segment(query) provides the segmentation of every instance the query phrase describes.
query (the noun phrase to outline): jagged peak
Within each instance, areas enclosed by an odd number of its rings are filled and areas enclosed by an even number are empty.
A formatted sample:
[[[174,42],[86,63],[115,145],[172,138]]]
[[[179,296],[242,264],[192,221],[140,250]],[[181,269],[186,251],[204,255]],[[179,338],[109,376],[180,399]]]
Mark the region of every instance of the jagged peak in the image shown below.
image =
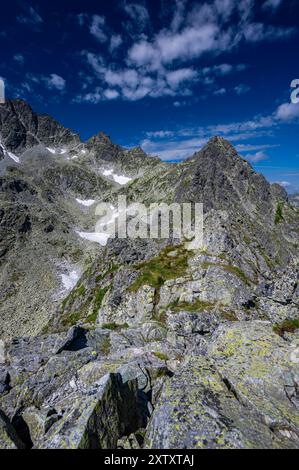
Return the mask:
[[[232,154],[238,154],[233,146],[228,140],[223,137],[219,136],[215,136],[209,139],[209,140],[203,149],[204,150],[209,149],[213,149],[220,150],[223,152],[228,152]]]
[[[102,143],[111,145],[113,144],[111,140],[110,136],[108,136],[105,132],[101,131],[99,133],[93,136],[89,139],[89,142],[93,142],[93,143],[97,142],[98,143]]]

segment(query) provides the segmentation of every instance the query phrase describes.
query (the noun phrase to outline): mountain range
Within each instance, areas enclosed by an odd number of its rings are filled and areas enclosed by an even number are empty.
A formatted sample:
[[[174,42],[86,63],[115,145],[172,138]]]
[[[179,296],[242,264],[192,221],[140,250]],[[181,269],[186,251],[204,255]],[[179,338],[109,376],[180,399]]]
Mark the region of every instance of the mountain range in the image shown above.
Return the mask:
[[[0,104],[0,448],[123,448],[127,449],[264,448],[299,448],[299,213],[296,196],[289,198],[285,190],[277,184],[271,184],[242,158],[227,140],[215,136],[204,147],[182,163],[163,163],[159,158],[148,155],[139,147],[129,150],[115,144],[102,132],[85,142],[76,134],[46,115],[36,115],[25,101],[15,100]],[[204,212],[203,247],[190,250],[185,238],[149,239],[106,238],[95,231],[97,203],[109,202],[117,219],[116,203],[119,195],[125,195],[129,201],[149,205],[156,203],[202,203]]]

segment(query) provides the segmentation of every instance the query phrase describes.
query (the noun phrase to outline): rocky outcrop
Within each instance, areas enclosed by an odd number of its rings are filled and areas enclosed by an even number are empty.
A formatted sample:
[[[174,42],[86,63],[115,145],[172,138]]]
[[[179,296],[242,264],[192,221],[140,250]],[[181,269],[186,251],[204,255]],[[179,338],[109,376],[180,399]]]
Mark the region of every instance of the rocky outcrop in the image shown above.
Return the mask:
[[[51,117],[47,115],[38,115],[32,111],[31,107],[25,102],[21,100],[9,100],[4,104],[0,104],[0,135],[2,142],[8,150],[18,154],[37,145],[42,144],[51,146],[72,145],[77,145],[81,142],[78,135],[66,129]]]
[[[187,357],[183,364],[164,388],[148,428],[146,438],[146,446],[150,448],[196,448],[200,449],[223,448],[298,448],[299,442],[298,377],[299,370],[298,363],[292,361],[292,346],[274,334],[270,326],[263,322],[248,322],[219,327],[212,339],[206,356]]]

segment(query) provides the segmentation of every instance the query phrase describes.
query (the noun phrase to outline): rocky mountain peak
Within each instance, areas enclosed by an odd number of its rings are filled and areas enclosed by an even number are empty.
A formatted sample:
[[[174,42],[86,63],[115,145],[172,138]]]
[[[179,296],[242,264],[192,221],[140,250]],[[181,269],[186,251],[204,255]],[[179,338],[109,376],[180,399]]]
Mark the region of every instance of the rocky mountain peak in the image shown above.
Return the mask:
[[[227,157],[236,157],[238,156],[237,152],[233,146],[229,141],[222,137],[218,136],[213,136],[215,137],[210,138],[206,145],[198,152],[192,157],[200,161],[203,157],[205,159],[210,159],[219,161],[223,163]]]
[[[78,135],[60,124],[49,115],[39,115],[34,112],[27,102],[19,99],[14,100],[9,100],[4,104],[0,104],[0,139],[5,148],[17,154],[19,154],[28,149],[41,144],[51,146],[72,145],[76,145],[80,143],[80,139]]]

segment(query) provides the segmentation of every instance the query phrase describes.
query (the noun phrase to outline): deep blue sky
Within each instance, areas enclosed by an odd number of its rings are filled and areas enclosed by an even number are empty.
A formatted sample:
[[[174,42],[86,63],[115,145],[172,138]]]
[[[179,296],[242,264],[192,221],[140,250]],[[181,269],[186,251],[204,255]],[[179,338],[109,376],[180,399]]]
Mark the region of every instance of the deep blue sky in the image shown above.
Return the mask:
[[[18,1],[1,2],[0,33],[0,77],[5,78],[7,97],[21,97],[27,100],[36,111],[49,113],[86,139],[102,129],[116,142],[126,146],[142,145],[147,152],[160,155],[165,161],[184,158],[200,148],[208,137],[215,134],[226,136],[249,161],[272,182],[282,182],[289,191],[299,190],[299,157],[298,138],[299,104],[290,104],[291,81],[299,77],[299,0],[212,0],[202,1],[138,0]]]

